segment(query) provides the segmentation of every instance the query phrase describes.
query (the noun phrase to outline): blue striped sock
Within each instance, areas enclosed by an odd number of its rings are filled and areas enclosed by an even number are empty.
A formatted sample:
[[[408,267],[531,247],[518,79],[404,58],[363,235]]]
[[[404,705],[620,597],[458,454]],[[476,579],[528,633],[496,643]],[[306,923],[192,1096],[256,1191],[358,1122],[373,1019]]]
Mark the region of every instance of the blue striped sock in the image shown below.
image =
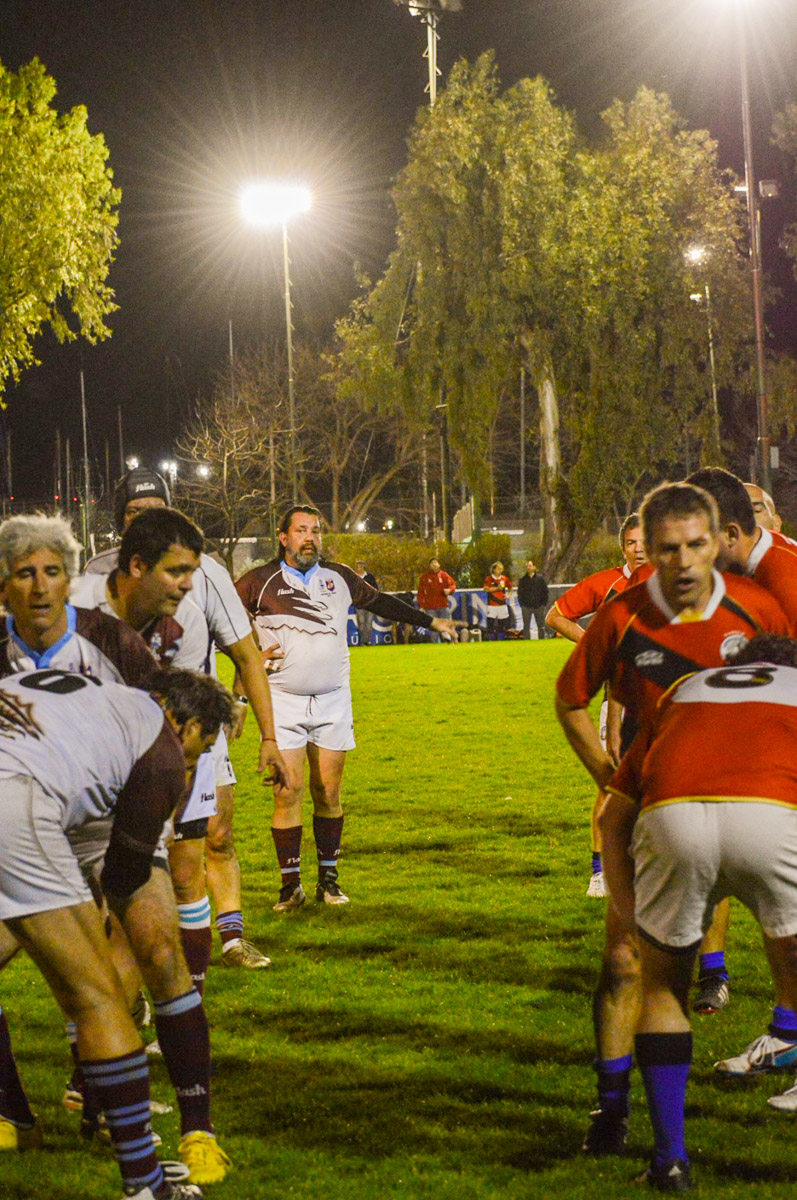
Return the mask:
[[[126,1187],[135,1187],[138,1191],[148,1187],[155,1193],[163,1188],[164,1180],[163,1172],[156,1156],[150,1121],[150,1094],[147,1058],[143,1049],[112,1059],[82,1061],[81,1065],[87,1085],[93,1090],[104,1113],[111,1136],[115,1155]]]

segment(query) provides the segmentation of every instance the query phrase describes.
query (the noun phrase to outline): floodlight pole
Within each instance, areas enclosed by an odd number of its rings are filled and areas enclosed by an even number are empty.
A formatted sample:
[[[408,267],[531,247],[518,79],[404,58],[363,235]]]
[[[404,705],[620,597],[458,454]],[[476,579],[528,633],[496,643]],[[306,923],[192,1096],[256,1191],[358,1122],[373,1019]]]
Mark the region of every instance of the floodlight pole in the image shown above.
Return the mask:
[[[741,90],[745,177],[749,233],[756,355],[757,439],[756,468],[758,485],[771,494],[771,452],[768,411],[760,234],[752,145],[747,57],[744,17],[740,0],[736,0],[737,32],[740,56]]]
[[[288,407],[291,485],[292,495],[292,504],[296,505],[298,501],[298,492],[296,462],[296,436],[292,325],[292,311],[290,291],[289,248],[288,240],[287,223],[285,220],[282,224],[283,240],[284,290],[287,348],[288,382]]]

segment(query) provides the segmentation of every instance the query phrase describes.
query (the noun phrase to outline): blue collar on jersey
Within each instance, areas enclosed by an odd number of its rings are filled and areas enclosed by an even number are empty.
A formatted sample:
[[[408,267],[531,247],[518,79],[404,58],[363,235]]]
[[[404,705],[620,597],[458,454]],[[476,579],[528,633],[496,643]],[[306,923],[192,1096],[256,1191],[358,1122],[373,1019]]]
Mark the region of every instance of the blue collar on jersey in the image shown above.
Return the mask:
[[[282,566],[284,570],[300,579],[302,583],[307,583],[319,569],[319,563],[316,563],[305,572],[291,566],[283,559]]]
[[[37,669],[49,667],[53,659],[61,648],[66,644],[76,631],[76,608],[68,603],[65,607],[67,618],[67,631],[58,641],[41,653],[30,648],[19,636],[16,631],[13,618],[9,613],[6,618],[6,627],[9,634],[24,653],[32,659]]]

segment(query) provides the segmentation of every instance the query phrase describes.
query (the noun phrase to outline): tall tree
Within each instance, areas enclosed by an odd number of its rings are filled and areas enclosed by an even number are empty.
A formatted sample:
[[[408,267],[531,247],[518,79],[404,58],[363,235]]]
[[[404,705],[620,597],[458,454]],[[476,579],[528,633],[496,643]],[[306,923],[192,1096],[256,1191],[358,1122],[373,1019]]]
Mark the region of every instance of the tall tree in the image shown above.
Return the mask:
[[[13,74],[0,64],[0,396],[9,379],[17,380],[22,370],[36,362],[33,340],[47,324],[61,341],[83,336],[92,343],[110,334],[105,318],[114,310],[113,293],[106,281],[115,246],[120,191],[113,186],[106,145],[102,135],[88,133],[86,109],[81,105],[61,114],[52,106],[57,86],[37,59]]]
[[[644,471],[661,472],[678,461],[683,423],[702,419],[710,394],[704,379],[706,320],[687,299],[694,286],[684,251],[697,240],[708,248],[716,324],[722,332],[719,368],[725,381],[743,366],[745,346],[740,319],[747,281],[736,240],[740,231],[738,207],[716,164],[716,148],[706,133],[685,130],[666,97],[642,88],[628,105],[616,102],[604,116],[606,135],[596,148],[585,144],[543,79],[523,80],[502,95],[491,55],[473,65],[458,63],[433,109],[420,114],[409,143],[410,158],[397,183],[398,245],[385,273],[360,309],[343,351],[358,359],[364,375],[377,363],[384,380],[389,362],[417,403],[430,407],[444,395],[466,478],[475,492],[482,490],[490,431],[501,393],[523,363],[538,394],[540,428],[540,487],[546,524],[546,572],[568,571],[597,524],[640,485]]]

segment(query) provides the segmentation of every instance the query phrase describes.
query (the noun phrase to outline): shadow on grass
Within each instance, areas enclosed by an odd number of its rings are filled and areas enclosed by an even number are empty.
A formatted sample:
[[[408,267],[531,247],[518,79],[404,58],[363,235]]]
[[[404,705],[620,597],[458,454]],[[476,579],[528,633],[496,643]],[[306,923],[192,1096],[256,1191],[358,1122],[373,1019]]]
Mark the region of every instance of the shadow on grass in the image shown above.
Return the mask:
[[[218,1075],[223,1078],[227,1111],[237,1096],[246,1095],[246,1105],[239,1105],[234,1121],[237,1134],[265,1140],[275,1136],[282,1145],[309,1150],[335,1146],[337,1151],[374,1159],[431,1154],[456,1161],[462,1168],[463,1158],[477,1174],[488,1164],[501,1164],[524,1170],[542,1170],[577,1155],[583,1131],[573,1113],[572,1096],[544,1094],[535,1090],[497,1086],[429,1071],[420,1077],[348,1068],[344,1079],[313,1065],[268,1063],[253,1080],[251,1065],[231,1057],[220,1061]]]

